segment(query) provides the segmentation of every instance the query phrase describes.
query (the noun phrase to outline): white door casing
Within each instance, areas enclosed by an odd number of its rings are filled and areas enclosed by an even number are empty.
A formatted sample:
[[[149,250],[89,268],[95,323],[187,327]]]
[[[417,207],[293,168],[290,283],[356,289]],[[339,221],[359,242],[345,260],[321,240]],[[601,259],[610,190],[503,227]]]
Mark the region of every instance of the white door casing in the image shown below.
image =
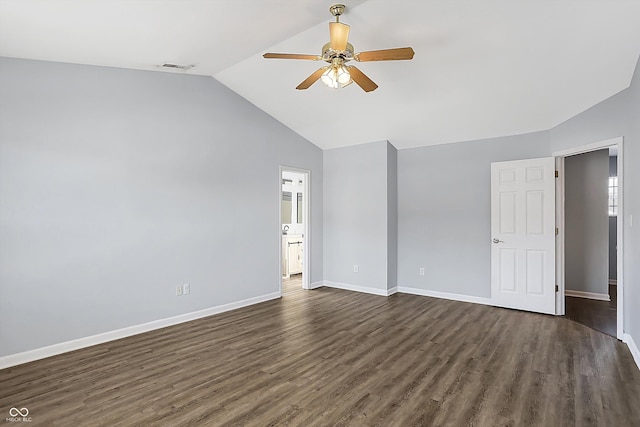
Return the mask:
[[[278,192],[278,245],[279,249],[278,253],[281,259],[285,245],[282,233],[282,226],[281,222],[282,216],[282,192],[283,187],[282,183],[283,175],[283,171],[292,172],[303,175],[303,197],[302,201],[303,219],[302,245],[300,258],[302,273],[302,289],[311,289],[311,265],[310,261],[311,257],[311,251],[310,249],[312,238],[310,225],[312,220],[311,215],[311,172],[310,170],[280,165],[277,184]],[[282,279],[285,268],[284,262],[281,261],[277,279],[279,284],[279,291],[282,296]]]
[[[555,315],[555,162],[553,157],[491,163],[491,170],[491,289],[492,305]]]
[[[624,151],[624,137],[617,137],[610,139],[559,151],[552,154],[559,160],[557,165],[562,168],[566,157],[606,148],[616,147],[618,152],[618,192],[617,243],[617,269],[618,273],[617,280],[617,339],[625,340],[624,308],[625,282],[624,278],[625,240],[625,227],[626,221],[624,203],[624,175]],[[563,170],[559,168],[560,174],[557,190],[559,193],[557,199],[557,211],[556,220],[559,227],[558,243],[556,256],[557,270],[557,282],[559,286],[558,308],[557,315],[565,315],[565,286],[564,267],[565,263],[564,232],[565,211],[564,204],[564,183]]]

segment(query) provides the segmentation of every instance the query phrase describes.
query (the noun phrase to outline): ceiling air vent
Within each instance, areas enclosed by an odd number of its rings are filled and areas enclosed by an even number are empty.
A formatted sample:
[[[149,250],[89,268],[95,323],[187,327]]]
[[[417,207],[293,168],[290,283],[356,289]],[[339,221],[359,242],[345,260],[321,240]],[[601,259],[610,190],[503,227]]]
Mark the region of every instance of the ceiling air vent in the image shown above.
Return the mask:
[[[170,69],[186,71],[194,67],[194,65],[185,65],[179,64],[165,63],[161,65],[160,64],[160,68],[166,68]]]

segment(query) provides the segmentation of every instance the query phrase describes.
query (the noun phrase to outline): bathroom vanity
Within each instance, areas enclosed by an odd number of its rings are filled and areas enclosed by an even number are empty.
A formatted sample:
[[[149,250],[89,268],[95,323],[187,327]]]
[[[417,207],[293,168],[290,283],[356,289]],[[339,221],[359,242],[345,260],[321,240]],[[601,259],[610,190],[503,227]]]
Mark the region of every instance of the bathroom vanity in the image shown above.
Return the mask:
[[[296,235],[282,235],[282,269],[284,278],[288,278],[293,274],[303,273],[303,235],[300,234]]]

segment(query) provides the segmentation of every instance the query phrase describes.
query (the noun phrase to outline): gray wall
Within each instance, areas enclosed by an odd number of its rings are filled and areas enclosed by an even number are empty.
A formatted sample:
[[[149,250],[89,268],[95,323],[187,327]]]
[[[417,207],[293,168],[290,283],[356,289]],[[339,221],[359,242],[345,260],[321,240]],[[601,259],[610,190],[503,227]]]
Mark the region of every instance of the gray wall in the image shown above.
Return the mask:
[[[19,352],[267,294],[278,292],[279,190],[279,164],[311,169],[311,281],[322,281],[322,151],[211,78],[175,74],[9,59],[0,59],[0,356]],[[192,295],[175,297],[175,286],[190,282]]]
[[[389,184],[388,171],[394,167],[389,165],[389,145],[387,140],[360,145],[333,149],[324,151],[324,211],[323,215],[324,233],[324,280],[348,285],[372,288],[386,292],[388,288],[389,248],[393,248],[393,242],[389,242],[389,196]],[[359,273],[354,273],[354,265],[358,265]]]
[[[640,213],[640,169],[636,165],[640,165],[640,68],[637,64],[630,88],[629,88],[598,104],[551,130],[552,152],[622,136],[624,140],[623,166],[624,182],[624,212],[618,216],[618,220],[624,219],[624,300],[626,332],[632,336],[636,344],[640,343],[640,270],[640,227],[637,225]],[[630,227],[630,215],[635,215],[635,225]]]
[[[608,276],[609,280],[617,280],[617,216],[613,216],[609,218],[608,226],[609,230],[609,257],[609,263]]]
[[[397,149],[389,143],[387,145],[387,207],[388,229],[388,261],[387,284],[389,290],[397,287],[398,259],[398,193],[397,170]]]
[[[490,297],[490,166],[491,162],[550,156],[548,131],[523,135],[403,150],[398,151],[398,286],[481,297]],[[425,276],[419,276],[420,267],[425,267]]]
[[[609,216],[609,280],[617,280],[617,216]],[[617,156],[609,156],[609,176],[613,177],[617,176]]]
[[[608,193],[609,159],[608,149],[604,149],[565,158],[565,286],[567,290],[581,291],[608,295],[609,228],[608,213]]]

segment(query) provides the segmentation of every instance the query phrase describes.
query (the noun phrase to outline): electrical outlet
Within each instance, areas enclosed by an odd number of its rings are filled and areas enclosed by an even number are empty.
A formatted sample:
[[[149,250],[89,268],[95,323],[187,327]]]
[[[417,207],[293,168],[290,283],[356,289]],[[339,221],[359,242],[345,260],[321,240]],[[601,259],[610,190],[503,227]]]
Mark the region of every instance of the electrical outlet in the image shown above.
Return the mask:
[[[187,295],[190,294],[190,284],[188,283],[182,285],[183,291],[183,295]]]
[[[180,296],[183,295],[183,289],[182,285],[180,285],[176,287],[176,296]]]
[[[358,273],[359,272],[359,268],[358,265],[354,265],[353,269],[354,273]]]
[[[424,276],[425,274],[425,270],[422,266],[420,269],[419,267],[419,275]]]

